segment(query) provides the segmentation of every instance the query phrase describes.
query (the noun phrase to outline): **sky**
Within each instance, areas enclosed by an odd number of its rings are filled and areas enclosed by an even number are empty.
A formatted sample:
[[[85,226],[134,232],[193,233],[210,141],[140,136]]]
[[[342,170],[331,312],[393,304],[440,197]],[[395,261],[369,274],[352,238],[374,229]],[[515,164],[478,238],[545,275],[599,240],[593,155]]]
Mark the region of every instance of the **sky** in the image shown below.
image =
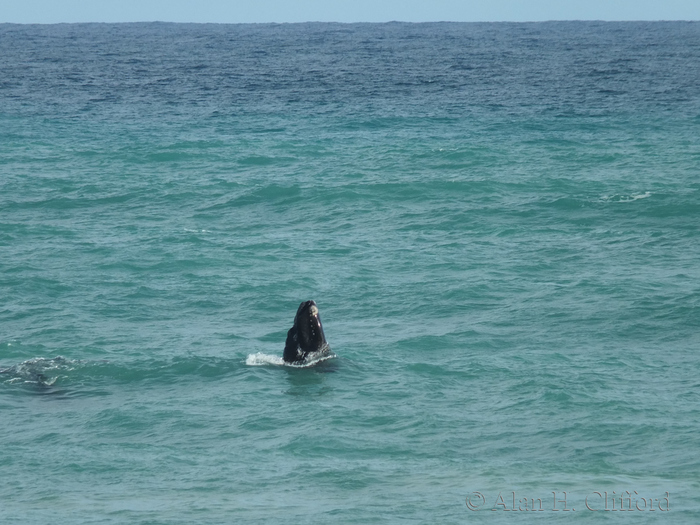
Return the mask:
[[[245,23],[322,21],[326,22],[449,21],[517,21],[575,20],[700,20],[700,0],[0,0],[0,23],[123,22],[149,21],[184,22]]]

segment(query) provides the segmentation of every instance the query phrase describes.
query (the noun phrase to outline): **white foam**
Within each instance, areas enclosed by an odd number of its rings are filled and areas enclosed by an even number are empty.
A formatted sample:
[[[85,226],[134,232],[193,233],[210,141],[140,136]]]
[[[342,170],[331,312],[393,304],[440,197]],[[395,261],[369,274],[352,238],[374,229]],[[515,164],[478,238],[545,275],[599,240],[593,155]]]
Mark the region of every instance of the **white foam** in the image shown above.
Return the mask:
[[[629,202],[650,197],[653,193],[646,191],[648,192],[638,194],[626,195],[606,195],[601,197],[602,201],[623,202]]]
[[[281,356],[277,355],[270,355],[259,352],[254,354],[249,354],[246,359],[246,365],[253,366],[276,365],[283,365],[285,364]]]
[[[246,359],[246,365],[251,366],[263,366],[267,365],[282,366],[287,366],[297,368],[306,368],[335,357],[337,356],[332,353],[324,353],[317,356],[312,352],[302,364],[286,363],[281,356],[266,354],[259,352],[254,354],[249,354]]]

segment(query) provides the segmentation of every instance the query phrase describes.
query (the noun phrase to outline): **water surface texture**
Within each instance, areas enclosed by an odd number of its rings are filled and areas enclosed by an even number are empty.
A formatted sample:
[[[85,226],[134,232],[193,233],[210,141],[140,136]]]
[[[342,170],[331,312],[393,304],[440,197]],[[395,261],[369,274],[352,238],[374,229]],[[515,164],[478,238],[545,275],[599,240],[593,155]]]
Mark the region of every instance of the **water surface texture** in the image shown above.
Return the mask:
[[[3,524],[139,524],[596,523],[699,523],[700,507],[700,23],[575,23],[514,24],[70,25],[0,25],[0,517]],[[284,366],[280,358],[298,304],[308,298],[318,302],[328,341],[337,357],[306,369]]]

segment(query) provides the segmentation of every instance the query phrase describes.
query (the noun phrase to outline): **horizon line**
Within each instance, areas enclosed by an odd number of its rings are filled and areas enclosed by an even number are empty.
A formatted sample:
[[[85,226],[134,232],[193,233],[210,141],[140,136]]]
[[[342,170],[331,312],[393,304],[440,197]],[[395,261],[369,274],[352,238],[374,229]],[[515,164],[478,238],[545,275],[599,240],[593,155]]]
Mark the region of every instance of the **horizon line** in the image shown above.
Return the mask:
[[[557,19],[535,20],[438,20],[412,21],[396,20],[380,21],[354,21],[350,22],[342,21],[334,21],[314,20],[286,22],[269,21],[261,22],[217,22],[154,20],[104,21],[54,22],[0,22],[0,25],[67,25],[90,24],[181,24],[214,25],[270,25],[335,24],[344,25],[367,24],[381,25],[392,24],[458,24],[481,23],[518,23],[522,24],[564,22],[589,22],[610,23],[673,22],[694,23],[700,20],[688,19],[636,19],[632,20],[624,19],[619,20],[591,18],[592,19]]]

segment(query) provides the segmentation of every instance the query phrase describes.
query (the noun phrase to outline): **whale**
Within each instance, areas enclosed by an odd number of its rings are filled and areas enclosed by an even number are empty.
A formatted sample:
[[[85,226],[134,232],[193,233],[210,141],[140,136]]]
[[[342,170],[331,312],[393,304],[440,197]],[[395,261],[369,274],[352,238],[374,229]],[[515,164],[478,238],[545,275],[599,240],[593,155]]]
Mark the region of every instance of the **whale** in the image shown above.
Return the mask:
[[[294,318],[293,326],[288,330],[283,356],[283,361],[292,364],[302,364],[314,359],[331,355],[331,350],[326,340],[321,321],[318,308],[314,300],[301,302]]]

